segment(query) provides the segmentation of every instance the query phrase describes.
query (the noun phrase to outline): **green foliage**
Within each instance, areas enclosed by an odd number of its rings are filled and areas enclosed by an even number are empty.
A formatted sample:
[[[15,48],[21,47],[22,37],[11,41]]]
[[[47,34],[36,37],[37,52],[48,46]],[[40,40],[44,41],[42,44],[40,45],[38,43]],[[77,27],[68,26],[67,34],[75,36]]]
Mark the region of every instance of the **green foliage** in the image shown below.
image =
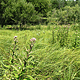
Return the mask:
[[[53,39],[52,42],[53,44],[57,42],[59,42],[60,47],[74,48],[80,47],[79,46],[80,43],[79,42],[80,37],[79,39],[79,33],[77,29],[76,28],[75,33],[73,33],[70,32],[71,30],[69,25],[63,27],[59,27],[57,31],[55,31],[57,27],[54,28],[52,34]],[[73,27],[74,26],[70,27],[73,28]],[[71,35],[69,34],[71,33]],[[73,30],[73,29],[72,28],[72,30]]]
[[[52,8],[53,10],[54,8],[58,9],[62,8],[67,5],[67,2],[64,0],[51,0]]]
[[[0,0],[0,8],[1,6],[0,13],[0,21],[1,27],[2,27],[7,24],[16,24],[20,25],[20,28],[22,28],[22,25],[27,23],[28,24],[33,24],[31,25],[38,24],[43,24],[45,21],[45,24],[49,22],[49,24],[66,24],[70,23],[72,24],[74,22],[78,22],[76,23],[80,22],[80,18],[79,13],[80,15],[79,7],[80,9],[80,4],[79,0],[75,1],[71,1],[59,0],[33,0],[35,1],[31,0],[12,0],[14,1],[8,0]],[[47,19],[44,19],[45,18]]]
[[[77,31],[73,28],[72,28],[74,25],[71,26],[69,25],[65,26],[60,26],[62,27],[56,26],[58,25],[52,26],[50,24],[49,28],[50,30],[35,30],[29,31],[31,30],[19,31],[1,30],[0,31],[0,65],[1,63],[0,67],[1,77],[3,80],[13,79],[17,80],[16,79],[34,80],[38,79],[49,80],[47,79],[54,80],[58,80],[56,79],[65,80],[72,80],[79,79],[80,77],[80,43],[79,44],[80,36],[79,31]],[[34,44],[31,42],[29,42],[32,37],[35,37],[36,39],[36,43],[35,43],[33,48],[32,49],[31,48],[31,47],[29,46]],[[15,35],[14,41],[13,41],[12,37],[14,37]],[[15,34],[16,35],[19,36],[16,38]],[[18,41],[18,42],[15,41],[19,40]],[[26,65],[24,64],[25,62],[26,64]],[[69,26],[69,30],[68,27],[68,26]],[[30,51],[30,49],[32,50]],[[14,52],[14,56],[13,54]],[[26,59],[27,57],[27,61]],[[15,44],[12,44],[13,43]],[[32,51],[32,54],[31,52]]]
[[[14,39],[14,44],[12,45],[14,45],[12,49],[12,46],[8,54],[7,52],[7,55],[9,56],[4,56],[3,58],[1,54],[2,59],[1,62],[1,66],[0,66],[2,70],[1,73],[2,71],[2,75],[0,76],[3,76],[2,79],[8,79],[6,80],[11,79],[12,80],[12,79],[16,80],[14,79],[25,79],[34,80],[32,76],[28,74],[30,73],[28,71],[32,69],[33,67],[34,69],[34,65],[32,64],[35,64],[33,60],[33,58],[30,54],[31,51],[35,41],[35,38],[30,39],[31,43],[30,45],[30,49],[26,50],[28,49],[24,50],[26,52],[25,57],[22,58],[21,56],[16,53],[19,49],[20,48],[16,46],[18,46],[17,43],[17,36],[15,36]]]
[[[14,2],[16,1],[12,2],[10,2],[12,3],[8,5],[5,9],[3,16],[4,17],[6,22],[9,23],[7,22],[12,23],[24,23],[29,22],[34,18],[35,14],[34,6],[30,3],[28,3],[24,0],[20,0],[18,1]],[[8,4],[8,3],[7,2],[7,4]]]
[[[4,1],[4,0],[0,2],[1,9],[0,10],[0,16],[1,18],[0,19],[2,20],[2,24],[1,22],[0,25],[1,23],[3,27],[4,24],[19,24],[23,23],[21,24],[30,23],[41,23],[40,20],[41,22],[41,17],[44,16],[46,16],[47,12],[50,11],[51,7],[49,7],[50,5],[50,1],[48,0],[38,0],[36,1],[37,0],[33,1],[29,0],[31,1],[21,0],[19,0],[15,1],[17,0],[10,1],[12,0]]]
[[[48,20],[49,24],[70,24],[75,23],[73,24],[78,23],[80,22],[80,15],[79,17],[80,11],[79,12],[80,8],[79,5],[75,5],[75,7],[66,6],[62,9],[57,10],[55,9],[52,10],[52,12],[48,12],[47,15],[49,17]]]
[[[47,12],[51,10],[50,4],[51,6],[51,4],[49,0],[33,0],[35,1],[31,0],[27,0],[27,2],[31,2],[34,6],[36,11],[38,11],[39,14],[43,14],[43,16],[46,16]]]
[[[74,21],[74,23],[77,22],[77,24],[80,20],[80,15],[79,17],[80,11],[79,12],[80,7],[77,3],[77,5],[74,6],[76,7],[67,7],[69,6],[64,7],[64,10],[67,10],[68,14],[68,18],[69,22],[73,23]]]

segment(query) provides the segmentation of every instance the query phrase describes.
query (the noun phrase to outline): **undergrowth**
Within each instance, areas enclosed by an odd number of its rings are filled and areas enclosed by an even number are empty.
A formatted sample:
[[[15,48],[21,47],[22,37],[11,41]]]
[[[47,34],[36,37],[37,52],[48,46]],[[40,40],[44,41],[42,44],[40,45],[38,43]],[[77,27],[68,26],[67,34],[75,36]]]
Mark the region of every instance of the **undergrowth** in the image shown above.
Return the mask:
[[[51,30],[37,30],[29,31],[31,30],[21,31],[16,31],[4,30],[0,30],[0,79],[5,80],[80,80],[80,42],[79,44],[80,39],[80,35],[78,30],[75,30],[70,27],[72,26],[62,26],[60,27],[56,26],[52,28],[51,29]],[[34,36],[36,38],[36,42],[31,42],[31,40]],[[50,29],[50,26],[48,28]],[[14,36],[14,41],[13,39]]]

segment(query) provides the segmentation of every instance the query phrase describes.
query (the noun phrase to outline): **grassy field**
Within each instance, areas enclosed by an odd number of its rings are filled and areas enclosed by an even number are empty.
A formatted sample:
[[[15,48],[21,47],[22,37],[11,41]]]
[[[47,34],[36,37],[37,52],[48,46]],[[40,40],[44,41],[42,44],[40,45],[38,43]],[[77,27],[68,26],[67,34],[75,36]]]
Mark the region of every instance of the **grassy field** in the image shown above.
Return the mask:
[[[51,28],[49,27],[46,29],[38,30],[40,29],[28,30],[21,30],[23,31],[17,30],[0,30],[0,79],[3,80],[80,80],[80,34],[79,30],[72,29],[72,27],[70,26],[60,26],[62,27],[56,26],[52,26]],[[30,52],[28,52],[28,48],[30,51],[30,45],[33,45],[32,41],[31,43],[30,40],[32,38],[36,38],[36,40]],[[14,36],[17,36],[17,41],[14,41]],[[26,65],[23,63],[26,62]],[[15,47],[16,45],[16,49]]]

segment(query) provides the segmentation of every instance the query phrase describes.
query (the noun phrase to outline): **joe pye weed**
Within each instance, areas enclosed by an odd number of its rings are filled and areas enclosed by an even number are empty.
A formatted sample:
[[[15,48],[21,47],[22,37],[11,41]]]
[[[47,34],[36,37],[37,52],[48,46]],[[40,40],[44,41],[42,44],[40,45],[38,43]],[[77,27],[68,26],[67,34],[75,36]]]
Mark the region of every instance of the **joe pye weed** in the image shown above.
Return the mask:
[[[30,46],[29,44],[30,48],[31,49],[27,49],[23,50],[26,52],[25,58],[24,56],[23,59],[20,59],[19,54],[15,53],[18,52],[16,51],[20,49],[18,45],[18,41],[17,36],[14,36],[14,41],[13,45],[15,46],[11,47],[9,55],[10,56],[8,60],[4,59],[3,59],[2,63],[3,71],[3,80],[20,80],[27,79],[25,80],[29,79],[34,80],[32,76],[30,75],[28,74],[30,74],[29,71],[30,70],[33,68],[34,68],[33,63],[30,61],[33,59],[31,55],[31,52],[33,47],[36,40],[36,38],[34,38],[30,39]]]

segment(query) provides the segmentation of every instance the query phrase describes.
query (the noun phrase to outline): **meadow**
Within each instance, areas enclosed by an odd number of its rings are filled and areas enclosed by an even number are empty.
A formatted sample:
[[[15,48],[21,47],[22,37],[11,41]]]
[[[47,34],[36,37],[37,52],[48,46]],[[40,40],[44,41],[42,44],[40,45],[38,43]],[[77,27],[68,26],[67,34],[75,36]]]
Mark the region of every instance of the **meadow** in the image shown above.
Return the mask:
[[[35,26],[37,27],[33,26],[35,27],[32,26],[30,30],[11,30],[5,29],[0,30],[0,79],[3,80],[80,80],[80,33],[79,26],[71,25],[50,25],[46,26],[40,25]],[[32,38],[35,38],[35,41],[31,41]]]

